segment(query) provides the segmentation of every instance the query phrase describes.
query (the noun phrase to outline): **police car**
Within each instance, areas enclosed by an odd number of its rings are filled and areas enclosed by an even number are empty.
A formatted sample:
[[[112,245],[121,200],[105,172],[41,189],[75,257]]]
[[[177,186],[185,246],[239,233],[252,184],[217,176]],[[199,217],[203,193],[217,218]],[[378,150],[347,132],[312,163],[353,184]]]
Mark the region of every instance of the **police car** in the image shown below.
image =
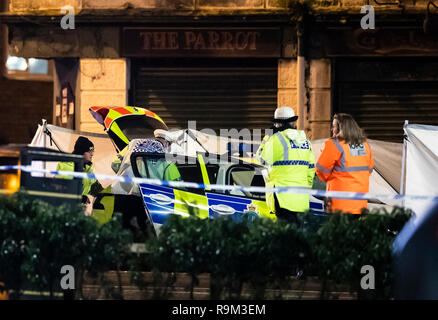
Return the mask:
[[[103,124],[119,150],[124,150],[123,158],[116,175],[127,177],[127,181],[114,183],[109,191],[100,195],[94,203],[92,214],[103,223],[111,217],[113,212],[123,212],[125,227],[133,229],[146,229],[148,225],[153,227],[154,234],[158,234],[161,227],[170,215],[188,216],[192,214],[204,219],[230,215],[234,219],[238,219],[244,215],[249,215],[254,218],[261,217],[276,219],[275,214],[271,213],[266,203],[264,192],[243,191],[236,188],[209,189],[201,186],[216,185],[246,187],[265,187],[263,173],[264,167],[245,159],[243,155],[244,149],[240,144],[237,156],[231,146],[226,154],[198,153],[194,156],[181,155],[152,152],[146,152],[141,147],[152,135],[154,129],[167,129],[163,121],[153,113],[145,109],[130,107],[91,107],[90,111],[99,123]],[[190,185],[167,185],[158,183],[136,183],[129,181],[130,177],[153,179],[157,181],[190,182]],[[324,215],[324,201],[310,196],[310,209],[315,214]],[[134,111],[130,116],[129,111]],[[119,137],[114,139],[115,134]]]
[[[193,183],[193,187],[166,186],[143,183],[139,184],[139,189],[147,216],[157,233],[170,214],[177,214],[183,216],[194,214],[202,218],[213,218],[223,216],[230,216],[238,221],[243,215],[248,215],[253,218],[263,217],[276,219],[275,214],[271,213],[265,201],[265,193],[234,189],[216,189],[200,188],[201,185],[214,185],[248,187],[265,187],[265,182],[263,176],[264,167],[253,163],[250,163],[231,157],[224,161],[223,156],[199,154],[197,158],[183,157],[175,157],[174,155],[138,153],[131,153],[131,162],[135,177],[163,180],[166,175],[166,170],[178,171],[179,175],[174,175],[176,181],[189,181]],[[310,207],[314,214],[324,214],[324,202],[311,196]],[[157,167],[163,169],[157,171]]]

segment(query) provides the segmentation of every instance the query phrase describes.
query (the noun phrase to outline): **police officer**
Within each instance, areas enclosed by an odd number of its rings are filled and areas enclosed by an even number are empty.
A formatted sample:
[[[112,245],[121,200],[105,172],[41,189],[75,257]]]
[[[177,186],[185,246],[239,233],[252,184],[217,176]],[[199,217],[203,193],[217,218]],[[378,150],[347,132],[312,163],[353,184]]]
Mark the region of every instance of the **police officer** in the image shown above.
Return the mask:
[[[93,167],[92,158],[94,154],[94,145],[87,137],[80,136],[76,141],[74,147],[73,154],[79,155],[83,156],[84,162],[83,172],[90,174],[94,173],[93,172]],[[90,194],[95,196],[104,189],[96,179],[83,179],[82,203],[87,203],[88,199],[87,195]],[[57,171],[75,171],[74,162],[60,162],[57,166]],[[68,176],[59,176],[59,178],[71,179],[74,177]]]
[[[304,131],[300,130],[296,130],[296,121],[298,118],[291,107],[280,107],[275,110],[273,122],[273,135],[265,138],[257,153],[260,162],[268,167],[268,174],[266,178],[266,187],[282,187],[286,186],[303,187],[312,187],[315,173],[314,160],[311,144],[307,139]],[[297,214],[308,211],[309,209],[309,196],[306,194],[295,194],[289,193],[266,193],[266,202],[271,211],[275,213],[277,217],[291,222],[298,223]]]
[[[183,154],[185,150],[181,147],[180,147],[176,140],[177,140],[169,131],[161,129],[156,129],[154,132],[155,139],[161,142],[165,148],[167,153],[176,154]]]
[[[160,142],[164,146],[165,152],[172,153],[176,153],[180,154],[184,152],[175,142],[173,138],[168,131],[161,129],[156,129],[154,132],[155,139]],[[174,163],[170,161],[166,161],[164,171],[163,180],[172,181],[180,181],[181,177],[180,173],[177,167]]]

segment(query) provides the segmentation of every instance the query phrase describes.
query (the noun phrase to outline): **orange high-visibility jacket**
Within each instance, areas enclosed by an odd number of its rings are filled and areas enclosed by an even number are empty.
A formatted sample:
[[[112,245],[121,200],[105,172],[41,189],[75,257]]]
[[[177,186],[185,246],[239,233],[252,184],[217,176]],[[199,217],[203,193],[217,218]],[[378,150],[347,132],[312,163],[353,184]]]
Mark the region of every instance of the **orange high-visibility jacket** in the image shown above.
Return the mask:
[[[372,151],[367,142],[356,145],[349,145],[342,141],[335,139],[328,139],[325,144],[316,166],[316,173],[321,180],[327,183],[327,191],[336,191],[357,192],[364,193],[369,192],[369,178],[372,172],[374,165]],[[360,214],[362,208],[367,208],[367,200],[356,200],[336,199],[332,198],[331,211],[339,210],[355,214]]]

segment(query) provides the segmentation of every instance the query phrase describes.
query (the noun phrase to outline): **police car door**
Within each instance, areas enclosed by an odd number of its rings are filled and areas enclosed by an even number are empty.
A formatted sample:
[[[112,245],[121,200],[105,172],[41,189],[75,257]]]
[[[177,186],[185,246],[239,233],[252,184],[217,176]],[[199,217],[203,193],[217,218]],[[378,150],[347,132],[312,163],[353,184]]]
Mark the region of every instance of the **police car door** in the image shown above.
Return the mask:
[[[171,214],[183,216],[195,215],[204,218],[208,217],[208,204],[203,189],[197,188],[180,188],[162,184],[160,185],[145,183],[141,183],[139,186],[147,214],[149,219],[152,223],[156,232],[159,233],[159,230]],[[181,163],[166,160],[164,155],[142,155],[135,158],[133,162],[134,175],[141,177],[152,179],[159,181],[174,181],[201,182],[201,176],[199,172],[199,167],[196,161],[185,161]],[[168,173],[173,171],[173,176]]]

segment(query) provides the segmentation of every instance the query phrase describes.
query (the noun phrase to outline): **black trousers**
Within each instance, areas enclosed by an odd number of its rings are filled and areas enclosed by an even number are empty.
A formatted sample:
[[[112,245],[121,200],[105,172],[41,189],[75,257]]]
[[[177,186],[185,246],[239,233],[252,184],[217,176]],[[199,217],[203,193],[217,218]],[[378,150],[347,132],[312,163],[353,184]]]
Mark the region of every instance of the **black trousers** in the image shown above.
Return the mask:
[[[275,204],[275,209],[277,218],[290,223],[294,223],[297,225],[299,225],[298,214],[297,212],[291,211],[287,209],[283,208],[280,207],[276,194],[274,194]]]

